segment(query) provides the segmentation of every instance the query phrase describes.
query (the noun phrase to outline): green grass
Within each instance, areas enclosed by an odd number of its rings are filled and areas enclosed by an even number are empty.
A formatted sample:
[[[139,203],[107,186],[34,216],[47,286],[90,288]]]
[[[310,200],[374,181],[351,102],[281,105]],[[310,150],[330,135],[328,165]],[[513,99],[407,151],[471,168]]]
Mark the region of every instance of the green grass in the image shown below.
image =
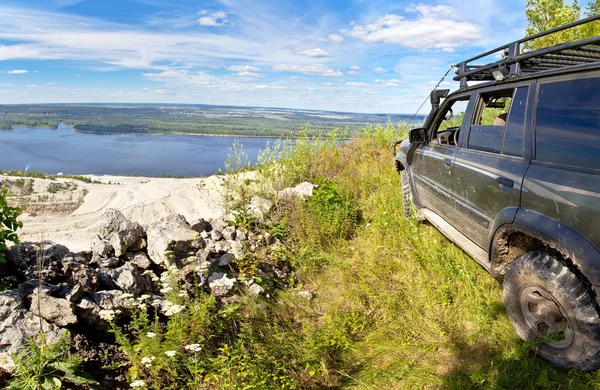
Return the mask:
[[[286,245],[279,253],[264,255],[272,263],[292,264],[297,271],[287,287],[276,289],[264,282],[272,298],[245,296],[240,304],[221,307],[204,294],[183,301],[170,297],[187,308],[172,317],[166,327],[143,315],[134,321],[134,334],[120,334],[119,338],[132,363],[130,379],[143,379],[150,388],[174,388],[184,383],[192,388],[303,389],[341,388],[348,389],[408,389],[421,388],[472,389],[577,389],[600,388],[600,375],[564,371],[535,357],[534,346],[521,342],[514,331],[504,309],[501,285],[458,248],[429,225],[404,218],[402,214],[400,177],[395,171],[390,149],[398,129],[390,126],[366,128],[361,137],[338,147],[334,139],[317,141],[303,140],[275,147],[264,154],[258,169],[264,179],[237,189],[243,194],[231,199],[250,198],[249,190],[269,197],[270,191],[306,181],[322,184],[312,200],[305,202],[278,202],[273,216],[260,227],[264,230],[277,231]],[[298,297],[295,292],[306,287],[316,293],[312,301]],[[182,346],[199,342],[203,350],[191,356]],[[140,360],[149,355],[158,357],[151,367],[145,367]],[[178,351],[174,360],[165,359],[165,351]],[[145,335],[150,331],[159,335],[150,340]],[[252,264],[244,277],[253,278]]]

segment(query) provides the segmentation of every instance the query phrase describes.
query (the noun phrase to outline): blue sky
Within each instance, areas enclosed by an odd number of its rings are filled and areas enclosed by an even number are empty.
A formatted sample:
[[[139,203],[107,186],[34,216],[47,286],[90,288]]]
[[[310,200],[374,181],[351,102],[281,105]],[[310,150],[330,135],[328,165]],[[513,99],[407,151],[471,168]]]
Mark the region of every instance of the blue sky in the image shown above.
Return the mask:
[[[454,0],[426,2],[369,0],[323,1],[245,1],[231,0],[209,1],[174,0],[23,0],[0,2],[0,103],[119,102],[218,104],[301,108],[363,112],[410,113],[415,110],[451,64],[483,51],[523,36],[526,23],[524,12],[526,0]],[[445,84],[455,89],[455,82]]]

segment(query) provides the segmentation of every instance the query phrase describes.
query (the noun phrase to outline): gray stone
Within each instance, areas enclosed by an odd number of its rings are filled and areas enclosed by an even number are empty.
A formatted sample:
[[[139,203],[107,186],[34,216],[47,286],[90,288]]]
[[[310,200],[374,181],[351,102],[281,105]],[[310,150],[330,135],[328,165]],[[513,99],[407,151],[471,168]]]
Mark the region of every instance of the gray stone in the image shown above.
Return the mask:
[[[235,259],[235,257],[233,254],[229,253],[225,253],[219,258],[218,263],[219,266],[227,266],[232,263]]]
[[[217,241],[219,242],[215,242],[214,248],[214,252],[217,253],[223,253],[229,251],[231,248],[231,246],[229,242],[227,241]]]
[[[78,284],[72,288],[70,292],[66,294],[65,299],[69,301],[70,302],[74,303],[76,302],[81,298],[85,291],[83,287],[79,284]]]
[[[277,194],[278,199],[302,198],[303,199],[308,196],[312,196],[314,189],[318,187],[318,186],[309,182],[303,182],[292,188],[287,188],[280,191]]]
[[[86,254],[90,252],[70,252],[61,260],[64,262],[74,262],[82,264],[88,264],[89,260],[89,256]]]
[[[94,294],[95,303],[103,309],[108,310],[126,310],[130,307],[130,303],[123,296],[123,292],[116,290],[110,290],[106,291],[101,291]]]
[[[207,248],[199,250],[196,254],[196,258],[197,257],[199,261],[204,261],[208,260],[210,254],[210,250]]]
[[[225,219],[221,218],[217,218],[211,221],[211,225],[213,230],[223,231],[228,225],[227,221]]]
[[[241,242],[235,241],[231,241],[229,242],[230,248],[229,252],[234,255],[236,259],[243,259],[244,256],[243,245]]]
[[[18,290],[14,289],[0,292],[0,321],[4,321],[10,314],[12,312],[17,309],[23,308],[23,302]]]
[[[98,286],[99,290],[113,290],[118,288],[110,276],[104,272],[98,272]]]
[[[113,252],[113,247],[111,243],[110,242],[105,240],[98,237],[92,241],[92,250],[94,257],[104,257],[108,255],[112,250]]]
[[[175,260],[184,258],[188,256],[191,251],[195,252],[202,247],[201,238],[198,233],[191,229],[183,216],[176,214],[166,217],[150,225],[147,230],[148,253],[152,261],[158,264],[165,264],[170,263],[165,252],[170,251]]]
[[[142,226],[135,222],[128,220],[121,211],[114,209],[109,209],[104,212],[100,226],[98,230],[99,238],[110,242],[115,252],[115,257],[120,257],[129,247],[135,245],[139,240],[143,239],[143,230]],[[139,249],[139,244],[137,246]]]
[[[246,210],[249,214],[253,216],[260,222],[264,222],[267,214],[269,213],[273,206],[273,202],[267,199],[256,196],[253,196],[249,205],[247,206]]]
[[[97,304],[86,298],[82,298],[80,302],[75,305],[75,310],[79,318],[81,319],[89,325],[96,328],[106,329],[108,324],[100,318],[101,307]]]
[[[309,290],[300,290],[295,294],[303,298],[308,300],[312,300],[314,298],[314,294]]]
[[[263,235],[265,242],[268,245],[272,245],[276,243],[277,241],[277,239],[267,232],[264,232]]]
[[[222,232],[218,230],[212,230],[210,233],[210,239],[216,242],[220,240],[224,237]]]
[[[247,236],[246,233],[240,230],[236,230],[236,234],[235,238],[236,240],[241,241],[246,240]]]
[[[263,287],[255,283],[252,283],[248,288],[248,289],[251,293],[255,295],[259,295],[263,294],[265,290],[264,289]]]
[[[34,314],[58,326],[63,327],[69,326],[77,323],[77,318],[74,313],[72,304],[68,300],[59,298],[52,297],[44,293],[35,292],[30,296],[31,300],[31,306],[30,311]]]
[[[75,262],[62,262],[62,270],[66,280],[69,285],[72,286],[79,284],[87,291],[91,291],[96,290],[100,282],[99,275],[97,271],[83,264]]]
[[[99,258],[97,262],[99,267],[104,268],[115,268],[120,266],[121,264],[121,260],[117,257],[112,257],[108,258]]]
[[[235,240],[236,235],[236,231],[235,227],[231,226],[228,226],[224,228],[222,232],[223,236],[226,240]]]
[[[206,239],[208,239],[210,237],[210,233],[206,231],[204,231],[200,233],[201,238]]]
[[[127,263],[118,268],[106,270],[105,273],[110,276],[113,281],[116,285],[118,287],[124,291],[135,295],[139,294],[149,287],[149,281],[133,263]]]
[[[236,278],[228,278],[225,273],[213,273],[208,279],[209,287],[211,291],[211,294],[217,297],[222,297],[227,295],[234,289],[236,282]]]
[[[145,270],[149,268],[152,264],[151,260],[149,258],[145,253],[141,252],[140,252],[136,254],[135,255],[131,261],[131,263],[136,265],[139,268]]]

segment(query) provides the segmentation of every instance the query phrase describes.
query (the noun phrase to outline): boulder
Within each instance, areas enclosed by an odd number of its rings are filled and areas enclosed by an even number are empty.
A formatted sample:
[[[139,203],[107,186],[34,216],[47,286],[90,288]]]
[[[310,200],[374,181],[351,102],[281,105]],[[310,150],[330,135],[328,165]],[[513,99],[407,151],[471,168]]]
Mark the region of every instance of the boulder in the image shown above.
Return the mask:
[[[134,246],[138,248],[141,244],[137,242],[144,239],[144,234],[142,226],[135,222],[128,220],[121,211],[114,209],[109,209],[104,212],[100,226],[98,230],[98,235],[101,240],[108,241],[115,251],[115,256],[120,257],[129,247]]]
[[[273,206],[273,202],[267,199],[256,196],[253,196],[249,205],[247,206],[246,210],[250,215],[254,217],[260,222],[264,222],[267,214],[269,213]]]
[[[244,256],[243,244],[241,242],[237,241],[229,241],[230,248],[229,252],[234,255],[234,257],[239,260],[243,258]]]
[[[113,247],[111,243],[109,241],[99,238],[101,237],[95,237],[97,238],[92,241],[92,250],[94,258],[102,257],[106,257],[107,256],[113,251]]]
[[[158,264],[164,264],[169,265],[169,260],[165,252],[170,251],[175,260],[184,258],[188,256],[189,252],[193,251],[194,253],[198,250],[203,248],[204,241],[197,232],[191,229],[183,216],[175,214],[166,217],[150,225],[147,229],[148,253],[152,261]]]
[[[83,320],[86,323],[94,328],[106,329],[108,324],[100,318],[101,307],[97,304],[86,298],[83,298],[75,307],[76,312],[79,318]]]
[[[83,287],[79,284],[76,284],[71,290],[71,291],[66,294],[65,299],[70,302],[74,303],[78,301],[81,298],[85,291]]]
[[[64,327],[78,323],[75,315],[72,304],[68,300],[60,298],[56,298],[42,292],[33,291],[35,292],[30,296],[31,302],[31,307],[30,309],[32,313],[58,326]]]
[[[226,240],[235,240],[236,235],[236,231],[235,227],[231,226],[228,226],[224,228],[222,232],[223,236]]]
[[[225,253],[219,258],[218,262],[218,266],[227,266],[232,263],[235,259],[235,256],[231,253]]]
[[[259,295],[263,294],[265,290],[264,289],[263,287],[255,283],[253,283],[248,286],[248,288],[249,292],[255,295]]]
[[[277,195],[278,199],[304,198],[308,196],[312,196],[314,188],[315,190],[318,186],[309,182],[303,182],[292,188],[286,188],[278,192]]]
[[[66,281],[71,287],[79,284],[83,287],[85,291],[91,291],[96,290],[100,282],[99,275],[97,271],[80,263],[74,262],[64,262],[62,265],[62,271]]]
[[[112,257],[108,258],[101,258],[97,260],[98,266],[102,268],[115,268],[120,266],[121,264],[121,260],[117,257]]]
[[[118,310],[125,311],[131,306],[127,299],[123,297],[123,292],[116,290],[109,290],[107,291],[100,291],[94,294],[94,299],[96,304],[100,306],[101,309],[108,310]]]
[[[116,286],[125,292],[137,295],[150,287],[150,282],[134,264],[129,262],[118,268],[106,270],[104,273],[112,279]]]
[[[131,263],[135,265],[139,268],[145,270],[149,268],[152,264],[151,260],[149,258],[146,254],[142,252],[139,252],[135,254],[131,260]]]
[[[236,278],[228,278],[225,273],[213,273],[208,279],[209,287],[211,291],[211,294],[217,297],[222,297],[227,295],[234,289],[236,282]]]

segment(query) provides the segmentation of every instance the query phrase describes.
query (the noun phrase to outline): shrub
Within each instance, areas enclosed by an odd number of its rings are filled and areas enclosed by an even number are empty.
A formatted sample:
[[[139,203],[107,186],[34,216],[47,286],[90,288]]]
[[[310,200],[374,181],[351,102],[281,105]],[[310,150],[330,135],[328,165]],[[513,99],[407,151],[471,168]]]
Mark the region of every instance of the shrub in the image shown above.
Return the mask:
[[[22,211],[18,208],[8,206],[6,201],[7,189],[0,190],[0,262],[4,262],[8,247],[7,242],[11,242],[17,245],[19,241],[16,231],[18,228],[22,228],[22,222],[18,221],[17,220]]]

